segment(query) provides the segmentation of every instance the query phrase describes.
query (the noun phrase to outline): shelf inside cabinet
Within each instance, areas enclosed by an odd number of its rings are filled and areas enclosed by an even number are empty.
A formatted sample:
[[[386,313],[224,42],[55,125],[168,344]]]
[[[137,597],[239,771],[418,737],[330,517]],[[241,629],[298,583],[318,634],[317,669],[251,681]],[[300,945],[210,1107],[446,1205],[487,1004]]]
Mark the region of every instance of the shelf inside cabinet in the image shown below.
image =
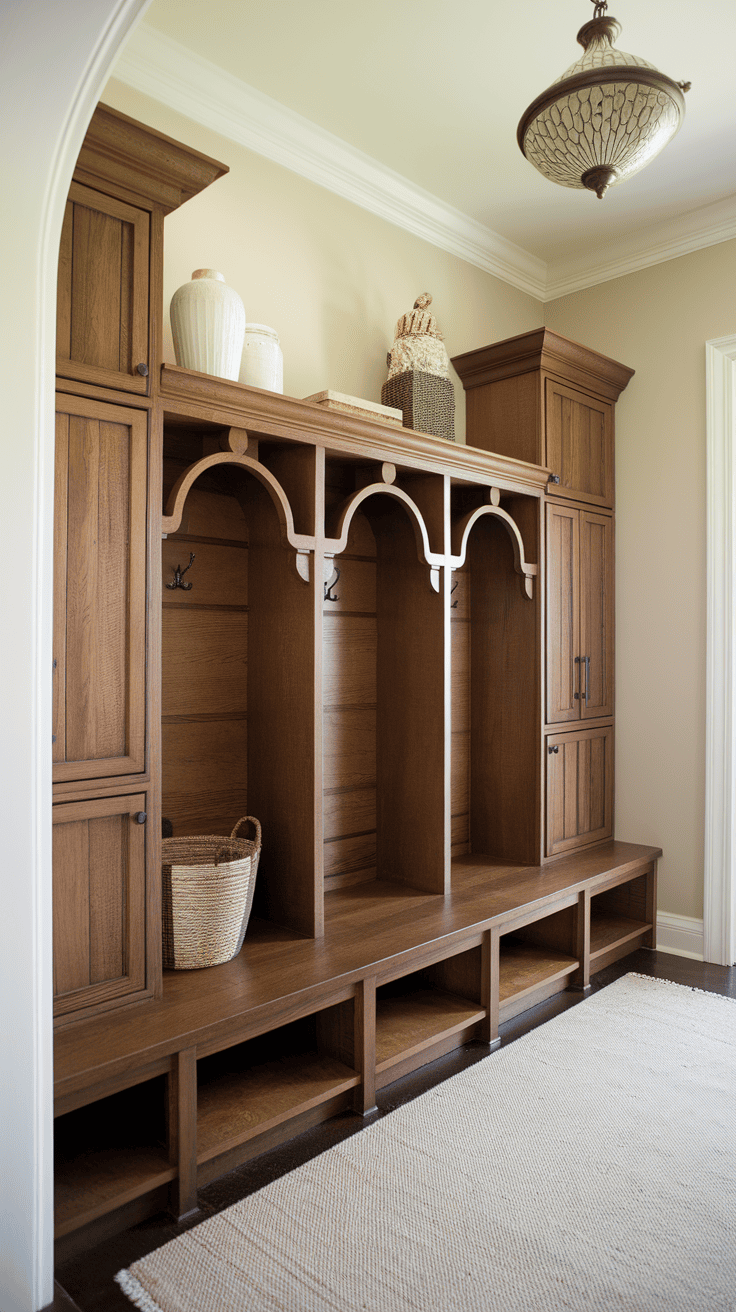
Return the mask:
[[[438,990],[422,988],[395,996],[378,996],[376,1011],[376,1070],[378,1074],[440,1042],[471,1027],[484,1018],[485,1010],[471,1000]]]
[[[633,940],[651,930],[653,925],[605,910],[596,907],[594,902],[591,909],[591,929],[590,933],[591,963],[604,954]]]
[[[578,969],[578,960],[563,952],[522,941],[511,936],[501,938],[500,957],[500,1002],[521,998],[546,984],[551,984]]]
[[[172,1180],[175,1174],[165,1144],[165,1100],[164,1077],[160,1077],[56,1118],[55,1126],[55,1234],[57,1239]]]

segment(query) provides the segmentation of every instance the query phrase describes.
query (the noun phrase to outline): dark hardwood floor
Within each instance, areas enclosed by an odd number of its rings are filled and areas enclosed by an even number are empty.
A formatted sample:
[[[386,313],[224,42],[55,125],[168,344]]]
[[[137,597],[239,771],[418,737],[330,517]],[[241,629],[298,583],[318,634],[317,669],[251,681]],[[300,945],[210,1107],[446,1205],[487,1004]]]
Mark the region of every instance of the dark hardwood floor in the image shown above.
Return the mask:
[[[287,1143],[243,1165],[200,1191],[200,1209],[192,1218],[177,1225],[164,1213],[109,1239],[63,1264],[56,1272],[59,1288],[54,1306],[55,1312],[116,1312],[130,1312],[132,1305],[114,1283],[113,1277],[118,1270],[307,1161],[454,1074],[489,1055],[485,1045],[471,1044],[426,1066],[378,1092],[378,1110],[366,1118],[347,1113],[302,1134]],[[632,971],[736,998],[736,967],[727,968],[643,948],[596,974],[591,981],[595,992],[627,972]],[[502,1047],[554,1016],[583,1001],[579,994],[563,992],[501,1026]]]

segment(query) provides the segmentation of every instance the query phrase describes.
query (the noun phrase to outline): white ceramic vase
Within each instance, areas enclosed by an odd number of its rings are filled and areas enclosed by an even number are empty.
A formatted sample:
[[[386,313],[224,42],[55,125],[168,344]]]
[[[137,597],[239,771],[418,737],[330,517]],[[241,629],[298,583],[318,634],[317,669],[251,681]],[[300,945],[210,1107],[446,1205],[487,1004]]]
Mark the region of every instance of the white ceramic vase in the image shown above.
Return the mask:
[[[274,329],[262,324],[248,323],[246,327],[239,382],[276,392],[283,393],[283,355],[280,347],[278,335]]]
[[[192,281],[180,287],[173,295],[170,307],[171,324],[177,364],[185,368],[227,379],[238,380],[246,322],[244,305],[237,292],[226,285],[222,274],[212,269],[197,269],[192,274]]]

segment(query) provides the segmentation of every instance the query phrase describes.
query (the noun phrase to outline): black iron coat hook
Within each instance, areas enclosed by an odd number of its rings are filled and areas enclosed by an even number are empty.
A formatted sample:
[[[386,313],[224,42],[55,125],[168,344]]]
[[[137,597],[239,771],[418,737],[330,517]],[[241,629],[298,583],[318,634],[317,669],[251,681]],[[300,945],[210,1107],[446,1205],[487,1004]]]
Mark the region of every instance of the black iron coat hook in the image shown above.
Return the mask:
[[[166,584],[167,589],[172,590],[179,588],[183,590],[192,590],[192,582],[183,582],[183,577],[191,567],[195,559],[195,553],[190,553],[190,557],[189,564],[182,570],[180,565],[177,565],[174,570],[174,581],[170,583]]]
[[[339,581],[340,575],[340,569],[335,566],[334,577],[329,584],[325,583],[324,588],[324,601],[336,602],[340,599],[336,596],[332,595],[332,591]]]

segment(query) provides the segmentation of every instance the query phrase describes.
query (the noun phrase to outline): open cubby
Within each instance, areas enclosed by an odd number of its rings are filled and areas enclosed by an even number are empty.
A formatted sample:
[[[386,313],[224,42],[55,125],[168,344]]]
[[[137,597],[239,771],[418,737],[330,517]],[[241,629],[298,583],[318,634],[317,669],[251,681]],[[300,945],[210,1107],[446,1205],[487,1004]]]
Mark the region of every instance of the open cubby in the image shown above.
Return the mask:
[[[220,453],[218,464],[202,470],[187,493],[180,524],[163,540],[162,635],[162,814],[171,821],[175,835],[219,833],[227,836],[243,814],[254,814],[269,837],[259,867],[254,913],[309,934],[321,932],[321,905],[314,870],[314,758],[315,709],[311,688],[315,664],[312,592],[295,566],[295,553],[284,545],[278,511],[266,486],[233,454]],[[164,492],[189,468],[194,468],[216,439],[210,428],[199,432],[176,425],[165,431]],[[299,450],[271,453],[271,462],[288,483],[303,465]],[[171,588],[177,565],[187,569],[186,587]]]
[[[490,858],[532,864],[540,859],[542,837],[539,816],[541,785],[539,766],[539,595],[535,582],[530,597],[516,568],[510,524],[487,503],[485,511],[470,527],[464,563],[453,571],[450,600],[452,671],[452,856],[480,853]],[[510,514],[523,538],[529,559],[537,559],[539,506],[533,498],[511,498],[499,510]],[[481,493],[458,488],[455,494],[455,521],[484,505]]]
[[[499,1011],[501,1019],[508,1019],[556,992],[568,987],[571,976],[578,970],[580,963],[574,952],[577,906],[570,906],[500,936],[499,955]]]
[[[342,1008],[334,1007],[200,1059],[197,1064],[197,1161],[204,1164],[272,1131],[278,1126],[347,1093],[357,1085],[359,1076],[343,1059],[345,1046],[340,1043]]]
[[[481,1004],[481,948],[472,948],[442,961],[379,986],[376,995],[376,1083],[380,1087],[471,1039],[487,1012]]]
[[[170,1165],[167,1145],[166,1076],[159,1076],[57,1117],[54,1128],[55,1168],[55,1233],[60,1237],[153,1190],[173,1179],[176,1170]]]
[[[641,946],[650,946],[653,929],[653,917],[651,883],[651,875],[644,874],[630,881],[592,896],[591,901],[590,947],[591,969],[596,970]]]
[[[442,597],[432,584],[430,565],[418,558],[417,540],[408,509],[387,485],[370,494],[351,517],[346,549],[334,557],[334,583],[326,588],[323,609],[324,802],[324,892],[373,879],[403,883],[426,892],[444,893],[449,885],[449,854],[444,822],[444,650]],[[345,469],[334,462],[328,468],[328,489],[335,507],[345,496]]]

